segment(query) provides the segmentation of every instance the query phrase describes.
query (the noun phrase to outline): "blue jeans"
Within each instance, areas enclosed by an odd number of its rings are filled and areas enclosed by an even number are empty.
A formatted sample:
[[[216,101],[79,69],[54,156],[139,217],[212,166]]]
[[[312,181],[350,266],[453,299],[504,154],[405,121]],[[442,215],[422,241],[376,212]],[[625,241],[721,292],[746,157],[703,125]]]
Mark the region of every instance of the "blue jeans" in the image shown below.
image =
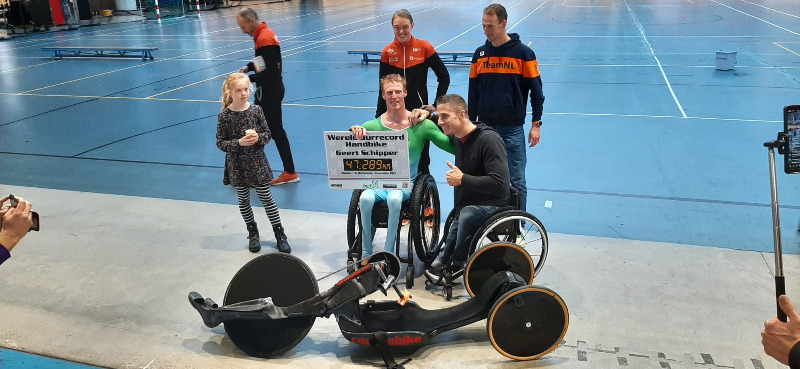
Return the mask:
[[[472,237],[489,217],[489,216],[500,208],[492,206],[466,206],[460,210],[458,216],[453,222],[450,228],[440,259],[444,265],[448,265],[452,260],[463,261],[467,260],[469,249],[469,243]]]
[[[525,172],[527,162],[526,151],[526,143],[527,141],[525,133],[524,126],[491,126],[496,130],[503,140],[506,146],[511,186],[517,190],[520,198],[520,210],[526,211],[527,195]]]
[[[372,230],[371,220],[373,207],[375,203],[386,202],[389,210],[387,236],[384,250],[390,252],[394,252],[394,245],[395,245],[402,203],[410,198],[410,191],[404,190],[390,190],[392,191],[366,189],[361,194],[359,200],[359,205],[361,214],[362,232],[362,259],[373,255]]]

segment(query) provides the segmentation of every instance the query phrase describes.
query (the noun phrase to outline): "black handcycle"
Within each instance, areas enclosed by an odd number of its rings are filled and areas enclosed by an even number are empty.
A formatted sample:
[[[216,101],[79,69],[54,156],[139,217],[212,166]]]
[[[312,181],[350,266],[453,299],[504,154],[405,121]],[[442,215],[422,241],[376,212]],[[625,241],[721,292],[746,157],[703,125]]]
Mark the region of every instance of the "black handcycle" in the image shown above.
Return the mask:
[[[316,318],[334,316],[344,337],[352,343],[378,347],[387,369],[401,369],[410,359],[397,364],[392,353],[392,347],[426,344],[438,334],[486,319],[489,339],[498,352],[515,360],[532,360],[548,354],[561,344],[569,325],[569,316],[566,304],[556,292],[545,287],[527,284],[534,273],[534,263],[527,251],[511,243],[497,242],[482,247],[468,261],[465,268],[471,276],[468,280],[472,298],[464,302],[444,309],[428,310],[407,299],[408,295],[400,292],[396,285],[401,263],[396,256],[387,252],[375,253],[367,264],[346,276],[325,292],[319,293],[317,282],[308,266],[296,256],[279,253],[265,254],[250,261],[237,272],[229,284],[222,307],[195,292],[189,294],[189,302],[200,314],[206,326],[215,327],[222,323],[228,336],[236,346],[250,356],[268,358],[282,354],[299,344],[310,330]],[[377,290],[387,295],[392,289],[401,300],[361,301]]]

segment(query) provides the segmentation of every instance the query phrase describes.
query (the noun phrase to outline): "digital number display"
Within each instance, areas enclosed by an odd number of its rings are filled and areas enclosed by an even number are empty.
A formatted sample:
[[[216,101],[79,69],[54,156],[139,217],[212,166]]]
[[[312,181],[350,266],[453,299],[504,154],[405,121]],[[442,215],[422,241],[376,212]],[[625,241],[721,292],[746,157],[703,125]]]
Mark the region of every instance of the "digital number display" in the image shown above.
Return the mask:
[[[351,158],[349,159],[343,159],[343,166],[345,170],[354,171],[393,171],[392,163],[392,159],[357,159]]]

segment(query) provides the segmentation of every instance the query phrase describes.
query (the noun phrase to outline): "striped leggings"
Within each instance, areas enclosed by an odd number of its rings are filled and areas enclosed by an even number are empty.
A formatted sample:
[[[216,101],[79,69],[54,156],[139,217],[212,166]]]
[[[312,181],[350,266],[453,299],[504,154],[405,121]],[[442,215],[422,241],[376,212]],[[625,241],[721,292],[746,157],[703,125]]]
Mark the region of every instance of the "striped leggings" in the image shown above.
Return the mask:
[[[256,191],[257,195],[265,209],[268,217],[273,227],[281,226],[281,222],[278,208],[272,196],[270,189],[270,184],[254,187]],[[250,202],[250,187],[235,187],[237,193],[240,212],[245,222],[248,223],[255,222],[254,216]]]

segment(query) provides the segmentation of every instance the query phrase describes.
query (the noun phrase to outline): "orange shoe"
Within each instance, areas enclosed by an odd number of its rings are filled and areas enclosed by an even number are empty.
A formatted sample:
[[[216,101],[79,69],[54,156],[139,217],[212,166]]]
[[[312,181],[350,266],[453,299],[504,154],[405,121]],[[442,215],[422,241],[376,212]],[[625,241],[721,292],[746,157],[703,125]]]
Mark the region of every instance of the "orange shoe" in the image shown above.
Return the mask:
[[[299,182],[299,177],[297,173],[296,172],[292,174],[288,173],[289,172],[284,171],[280,176],[274,179],[269,183],[272,185],[283,185],[283,184]]]

